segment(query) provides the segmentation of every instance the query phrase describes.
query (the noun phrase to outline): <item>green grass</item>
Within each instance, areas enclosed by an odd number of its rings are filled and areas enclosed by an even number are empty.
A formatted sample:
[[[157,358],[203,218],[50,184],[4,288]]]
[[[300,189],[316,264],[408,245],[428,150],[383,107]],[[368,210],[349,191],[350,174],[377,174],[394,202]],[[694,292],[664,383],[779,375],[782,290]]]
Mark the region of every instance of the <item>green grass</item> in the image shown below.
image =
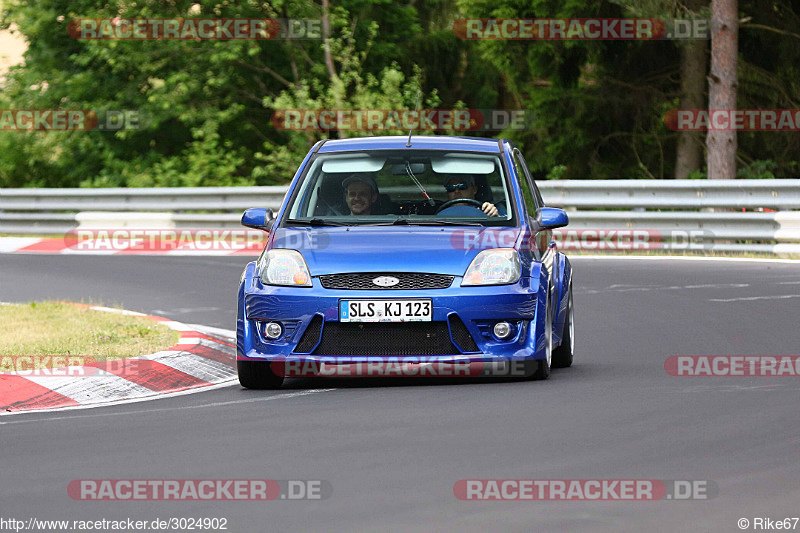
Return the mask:
[[[86,356],[95,360],[117,359],[145,355],[170,348],[179,341],[179,333],[146,318],[109,312],[97,311],[63,302],[34,302],[26,304],[0,304],[0,357],[25,355],[42,356]],[[0,366],[0,372],[10,370]]]

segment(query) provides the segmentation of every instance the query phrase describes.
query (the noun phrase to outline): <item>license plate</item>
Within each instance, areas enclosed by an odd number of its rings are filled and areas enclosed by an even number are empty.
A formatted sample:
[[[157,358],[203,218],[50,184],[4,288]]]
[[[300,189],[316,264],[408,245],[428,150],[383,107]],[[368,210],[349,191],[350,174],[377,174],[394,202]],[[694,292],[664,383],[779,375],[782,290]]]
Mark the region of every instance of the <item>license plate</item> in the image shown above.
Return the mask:
[[[360,300],[340,300],[339,318],[340,322],[397,322],[420,321],[431,321],[433,312],[431,299],[408,299]]]

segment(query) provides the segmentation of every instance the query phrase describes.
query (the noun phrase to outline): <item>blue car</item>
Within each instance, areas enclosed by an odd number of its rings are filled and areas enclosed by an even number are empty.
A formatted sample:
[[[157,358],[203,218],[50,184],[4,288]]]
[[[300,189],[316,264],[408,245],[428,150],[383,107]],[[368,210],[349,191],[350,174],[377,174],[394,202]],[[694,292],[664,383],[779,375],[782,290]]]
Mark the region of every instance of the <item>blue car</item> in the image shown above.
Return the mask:
[[[384,137],[321,140],[310,150],[295,175],[277,215],[267,208],[246,209],[241,224],[270,232],[267,243],[258,260],[246,265],[238,290],[237,361],[239,382],[248,389],[280,388],[286,376],[305,375],[309,367],[318,375],[348,375],[353,369],[386,370],[382,375],[445,375],[442,369],[454,369],[453,375],[507,375],[546,380],[552,368],[572,365],[574,337],[571,264],[552,239],[552,229],[568,225],[565,211],[545,206],[519,149],[509,140],[439,136]]]

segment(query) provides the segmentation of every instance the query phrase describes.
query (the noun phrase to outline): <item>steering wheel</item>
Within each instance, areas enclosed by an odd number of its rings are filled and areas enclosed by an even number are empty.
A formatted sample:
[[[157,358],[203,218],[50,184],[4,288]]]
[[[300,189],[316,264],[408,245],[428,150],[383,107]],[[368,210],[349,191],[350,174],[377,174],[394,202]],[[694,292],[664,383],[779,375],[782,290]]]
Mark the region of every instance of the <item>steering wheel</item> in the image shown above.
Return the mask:
[[[460,203],[468,205],[482,211],[483,202],[478,201],[473,199],[463,198],[456,199],[450,200],[444,203],[437,209],[436,214],[438,214],[442,211],[452,206]]]

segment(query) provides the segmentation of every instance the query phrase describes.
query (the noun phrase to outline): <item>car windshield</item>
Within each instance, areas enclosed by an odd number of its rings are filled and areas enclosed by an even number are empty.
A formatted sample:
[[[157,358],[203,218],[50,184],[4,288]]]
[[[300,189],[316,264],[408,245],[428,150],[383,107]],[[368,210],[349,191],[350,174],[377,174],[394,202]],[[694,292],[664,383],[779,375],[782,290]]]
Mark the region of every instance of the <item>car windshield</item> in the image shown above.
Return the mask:
[[[394,224],[445,225],[513,225],[514,220],[511,196],[499,155],[458,151],[424,151],[394,150],[367,153],[321,154],[314,159],[289,202],[284,223],[288,225],[390,225]]]

